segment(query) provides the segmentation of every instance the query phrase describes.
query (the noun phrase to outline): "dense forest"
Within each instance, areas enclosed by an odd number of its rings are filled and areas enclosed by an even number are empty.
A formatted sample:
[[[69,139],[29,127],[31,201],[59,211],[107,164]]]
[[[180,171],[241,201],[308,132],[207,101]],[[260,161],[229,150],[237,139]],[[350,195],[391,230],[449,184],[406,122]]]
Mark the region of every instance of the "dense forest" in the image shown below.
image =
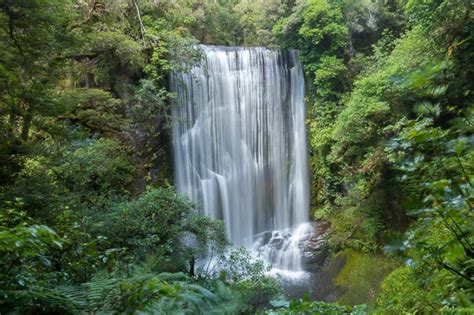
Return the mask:
[[[472,314],[474,310],[474,137],[474,7],[469,0],[0,0],[0,257],[0,314],[75,314],[80,313],[227,314]],[[327,285],[318,296],[289,297],[277,280],[266,273],[265,265],[242,248],[229,249],[223,222],[199,214],[200,205],[178,194],[173,184],[170,137],[171,119],[170,108],[176,105],[176,95],[169,88],[169,72],[187,70],[202,60],[198,44],[297,49],[305,72],[309,155],[311,174],[311,220],[330,225],[320,275]],[[197,267],[197,257],[219,256],[220,273]]]

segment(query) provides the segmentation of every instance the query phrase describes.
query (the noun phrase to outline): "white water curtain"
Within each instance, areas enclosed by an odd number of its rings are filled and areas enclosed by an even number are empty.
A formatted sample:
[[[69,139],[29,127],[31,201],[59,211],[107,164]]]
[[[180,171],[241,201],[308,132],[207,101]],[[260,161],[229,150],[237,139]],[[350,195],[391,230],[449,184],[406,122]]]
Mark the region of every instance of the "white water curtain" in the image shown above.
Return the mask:
[[[308,220],[309,196],[309,185],[305,128],[304,77],[296,51],[285,51],[254,48],[201,46],[204,58],[201,65],[193,68],[189,73],[174,73],[171,77],[171,87],[177,94],[177,104],[172,107],[173,125],[173,140],[176,186],[178,191],[199,202],[203,213],[213,218],[224,220],[229,239],[236,245],[251,247],[256,234],[266,231],[290,228]]]

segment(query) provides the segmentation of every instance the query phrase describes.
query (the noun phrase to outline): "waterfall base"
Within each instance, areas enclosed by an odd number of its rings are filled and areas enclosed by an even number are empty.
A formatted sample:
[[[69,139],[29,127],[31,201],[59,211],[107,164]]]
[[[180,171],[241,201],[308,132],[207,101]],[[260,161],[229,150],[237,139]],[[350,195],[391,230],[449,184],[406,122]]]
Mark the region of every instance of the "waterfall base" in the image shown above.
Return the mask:
[[[313,284],[315,276],[322,267],[328,255],[328,249],[327,238],[329,227],[328,222],[316,222],[312,223],[304,223],[292,228],[281,230],[264,232],[257,235],[256,240],[251,250],[255,257],[262,258],[269,268],[268,274],[279,279],[284,289],[293,297],[300,297],[306,292],[312,291]]]
[[[304,253],[304,247],[313,234],[313,226],[309,223],[303,223],[293,228],[289,228],[281,230],[269,231],[264,232],[257,235],[255,242],[251,250],[264,260],[268,265],[271,274],[283,278],[302,278],[306,277],[306,273],[302,266],[302,261]]]
[[[253,264],[259,261],[264,264],[264,273],[279,280],[288,297],[299,298],[308,292],[312,297],[317,293],[319,280],[323,266],[327,261],[329,254],[327,239],[329,225],[326,221],[299,224],[293,228],[265,232],[257,234],[253,246],[244,250],[238,247],[231,247],[223,254],[200,257],[196,263],[197,273],[204,277],[215,277],[220,276],[223,270],[230,277],[237,275],[248,276]]]

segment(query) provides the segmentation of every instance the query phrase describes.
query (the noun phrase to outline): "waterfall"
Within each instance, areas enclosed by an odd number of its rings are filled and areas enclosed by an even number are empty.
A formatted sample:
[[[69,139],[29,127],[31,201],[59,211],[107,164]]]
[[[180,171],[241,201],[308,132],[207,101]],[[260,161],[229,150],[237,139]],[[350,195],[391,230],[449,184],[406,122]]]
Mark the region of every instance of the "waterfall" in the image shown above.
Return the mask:
[[[298,226],[308,221],[309,189],[305,127],[304,78],[301,65],[296,51],[271,50],[263,48],[220,47],[200,45],[204,55],[201,64],[184,73],[172,73],[170,80],[171,88],[177,95],[177,104],[172,107],[173,127],[172,131],[175,167],[175,183],[178,191],[196,201],[200,202],[203,214],[223,221],[232,244],[262,251],[273,264],[284,269],[299,270],[298,233]]]

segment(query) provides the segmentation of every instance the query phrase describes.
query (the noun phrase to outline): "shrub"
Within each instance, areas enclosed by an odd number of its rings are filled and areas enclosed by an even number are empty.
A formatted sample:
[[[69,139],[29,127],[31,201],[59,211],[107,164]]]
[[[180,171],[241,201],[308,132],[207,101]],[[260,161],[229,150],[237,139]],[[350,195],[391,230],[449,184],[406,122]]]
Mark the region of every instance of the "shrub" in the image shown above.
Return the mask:
[[[367,314],[367,305],[357,305],[353,307],[339,304],[335,303],[329,303],[321,301],[311,301],[306,297],[301,298],[303,299],[293,300],[290,302],[284,300],[280,300],[272,301],[273,305],[278,308],[266,311],[265,315],[266,314],[272,315],[275,314],[304,314],[327,315],[339,315],[344,314],[359,315],[363,315]]]
[[[108,214],[102,218],[102,225],[96,228],[107,228],[105,234],[109,239],[113,247],[129,249],[135,260],[142,260],[148,255],[155,255],[163,258],[163,269],[182,270],[190,260],[192,260],[198,255],[206,253],[212,247],[216,250],[222,249],[226,243],[224,228],[221,222],[199,215],[195,205],[171,188],[155,188],[149,190],[135,200],[116,203]],[[197,244],[191,247],[187,246],[180,241],[184,233],[191,233],[196,236]]]

